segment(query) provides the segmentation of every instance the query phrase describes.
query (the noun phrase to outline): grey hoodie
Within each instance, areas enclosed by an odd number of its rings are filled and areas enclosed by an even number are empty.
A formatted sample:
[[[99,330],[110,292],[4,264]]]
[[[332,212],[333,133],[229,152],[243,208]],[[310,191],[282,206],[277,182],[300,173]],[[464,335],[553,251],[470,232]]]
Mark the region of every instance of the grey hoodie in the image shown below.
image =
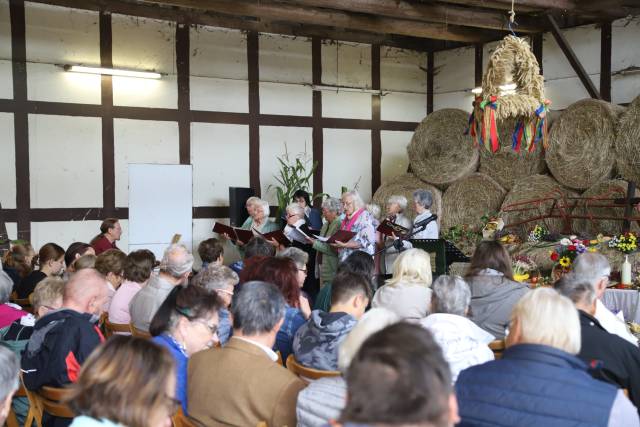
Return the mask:
[[[334,371],[338,369],[337,363],[339,346],[346,336],[356,324],[356,319],[352,316],[343,312],[328,313],[320,310],[314,310],[311,314],[309,320],[299,328],[294,338],[293,345],[293,350],[296,360],[301,364],[307,367],[322,370],[329,370]]]

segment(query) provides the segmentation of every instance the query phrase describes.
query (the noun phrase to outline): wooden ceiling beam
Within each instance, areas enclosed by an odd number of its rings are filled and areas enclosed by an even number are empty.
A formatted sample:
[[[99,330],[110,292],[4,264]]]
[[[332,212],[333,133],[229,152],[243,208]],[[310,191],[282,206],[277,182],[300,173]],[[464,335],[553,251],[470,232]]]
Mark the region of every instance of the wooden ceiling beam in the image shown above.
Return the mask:
[[[374,33],[383,33],[441,40],[446,40],[470,43],[489,41],[498,38],[501,34],[493,31],[455,26],[439,23],[431,23],[380,17],[374,17],[337,11],[329,11],[324,9],[272,3],[263,1],[221,0],[144,0],[144,3],[153,3],[209,11],[233,16],[254,17],[260,20],[297,23],[323,26],[327,26]]]
[[[516,0],[514,7],[516,13],[521,12],[528,12],[546,10],[575,10],[583,6],[576,0]],[[505,10],[511,10],[511,0],[437,0],[444,3],[456,4],[477,7]]]
[[[415,20],[419,21],[445,23],[451,25],[456,25],[507,31],[508,16],[506,12],[483,9],[474,9],[437,3],[413,3],[403,0],[278,0],[276,1],[303,6],[322,8],[378,15],[394,18]],[[529,33],[542,32],[545,21],[523,16],[519,18],[518,31]]]

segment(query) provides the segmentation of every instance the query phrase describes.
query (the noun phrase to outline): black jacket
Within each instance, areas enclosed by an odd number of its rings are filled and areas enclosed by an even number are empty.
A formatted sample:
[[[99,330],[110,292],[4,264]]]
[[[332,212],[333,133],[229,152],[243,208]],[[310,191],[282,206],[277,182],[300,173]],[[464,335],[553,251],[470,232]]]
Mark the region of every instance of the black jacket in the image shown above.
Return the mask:
[[[640,407],[640,349],[616,335],[608,333],[594,317],[579,309],[581,328],[581,335],[582,341],[581,350],[578,356],[590,365],[590,372],[594,378],[606,381],[628,390],[630,399],[636,407]]]
[[[68,309],[62,309],[48,314],[38,320],[35,325],[34,330],[23,353],[21,362],[25,386],[30,390],[36,390],[45,385],[49,386],[60,387],[77,380],[80,368],[89,355],[104,339],[98,328],[91,320],[91,315]]]

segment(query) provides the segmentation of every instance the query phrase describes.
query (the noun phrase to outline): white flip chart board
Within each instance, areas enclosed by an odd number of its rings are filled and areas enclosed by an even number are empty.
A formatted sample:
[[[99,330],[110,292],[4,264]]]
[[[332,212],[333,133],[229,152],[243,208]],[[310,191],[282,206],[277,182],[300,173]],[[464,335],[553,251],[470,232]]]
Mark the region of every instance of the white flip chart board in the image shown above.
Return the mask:
[[[133,164],[129,164],[129,221],[128,225],[129,239],[129,250],[148,249],[154,253],[157,259],[161,259],[163,252],[170,245],[173,234],[181,234],[181,243],[191,250],[192,240],[192,165]]]

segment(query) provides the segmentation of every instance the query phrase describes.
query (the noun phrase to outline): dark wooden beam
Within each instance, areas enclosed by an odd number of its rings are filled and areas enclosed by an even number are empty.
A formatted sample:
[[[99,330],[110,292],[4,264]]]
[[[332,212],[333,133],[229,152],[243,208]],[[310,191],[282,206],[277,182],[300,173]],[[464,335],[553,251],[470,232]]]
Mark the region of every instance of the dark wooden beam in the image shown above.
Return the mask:
[[[427,57],[427,114],[433,113],[434,107],[434,71],[435,73],[434,64],[434,52],[428,52]]]
[[[176,25],[176,59],[177,79],[178,101],[178,114],[179,118],[178,122],[179,130],[179,156],[180,164],[191,164],[191,123],[189,118],[190,102],[190,30],[188,25],[182,24]]]
[[[249,109],[249,155],[250,187],[253,189],[256,196],[261,197],[260,172],[260,149],[259,126],[258,118],[260,113],[259,84],[259,35],[253,31],[247,34],[247,54],[249,97],[248,103]]]
[[[381,133],[379,128],[371,130],[371,168],[372,172],[371,181],[371,187],[372,195],[377,190],[381,183],[381,162],[382,158],[381,137]],[[381,50],[379,45],[371,45],[371,67],[372,89],[377,90],[381,88]],[[381,119],[381,95],[372,95],[372,120],[378,123]]]
[[[101,78],[101,139],[102,161],[103,203],[103,209],[107,217],[111,217],[115,207],[115,171],[114,148],[114,125],[113,102],[113,86],[112,77],[107,75],[102,75]],[[113,67],[112,58],[112,23],[111,14],[101,12],[99,18],[100,61],[100,65],[107,68]]]
[[[312,132],[312,143],[313,163],[317,162],[317,166],[313,176],[313,193],[318,194],[323,192],[323,170],[324,166],[323,157],[323,138],[322,115],[322,91],[314,90],[312,97],[312,121],[313,125]],[[320,38],[314,37],[312,40],[312,83],[315,85],[322,85],[322,44]],[[313,199],[314,207],[321,208],[322,198]]]
[[[571,0],[516,0],[514,8],[516,12],[527,12],[551,9],[569,10],[573,10],[582,5],[577,3],[579,1]],[[511,10],[511,0],[439,0],[440,2],[454,4],[503,10]]]
[[[601,26],[601,58],[600,65],[601,63],[600,72],[600,94],[603,100],[610,102],[611,101],[611,97],[612,53],[612,26],[610,21]]]
[[[477,44],[474,46],[475,52],[475,60],[474,71],[475,79],[474,79],[476,88],[482,86],[483,70],[483,44]]]
[[[555,19],[551,14],[546,15],[548,20],[551,25],[551,32],[559,46],[589,94],[593,99],[602,99],[600,94],[589,76],[561,31]]]
[[[494,39],[501,34],[493,31],[474,29],[442,23],[433,23],[378,17],[372,17],[360,14],[354,14],[338,11],[273,3],[264,1],[218,0],[145,0],[146,3],[153,3],[202,10],[234,16],[253,17],[261,20],[329,26],[376,33],[384,33],[434,39],[464,42],[480,42]]]
[[[295,4],[308,7],[314,7],[368,14],[393,18],[416,20],[416,21],[446,23],[450,25],[456,25],[498,30],[507,30],[508,15],[501,11],[477,9],[434,3],[413,3],[403,0],[276,0],[281,3]],[[519,20],[518,30],[522,32],[536,32],[541,30],[540,21],[523,15]]]
[[[540,69],[540,74],[543,74],[543,36],[542,32],[537,34],[531,36],[532,50],[538,62]]]

